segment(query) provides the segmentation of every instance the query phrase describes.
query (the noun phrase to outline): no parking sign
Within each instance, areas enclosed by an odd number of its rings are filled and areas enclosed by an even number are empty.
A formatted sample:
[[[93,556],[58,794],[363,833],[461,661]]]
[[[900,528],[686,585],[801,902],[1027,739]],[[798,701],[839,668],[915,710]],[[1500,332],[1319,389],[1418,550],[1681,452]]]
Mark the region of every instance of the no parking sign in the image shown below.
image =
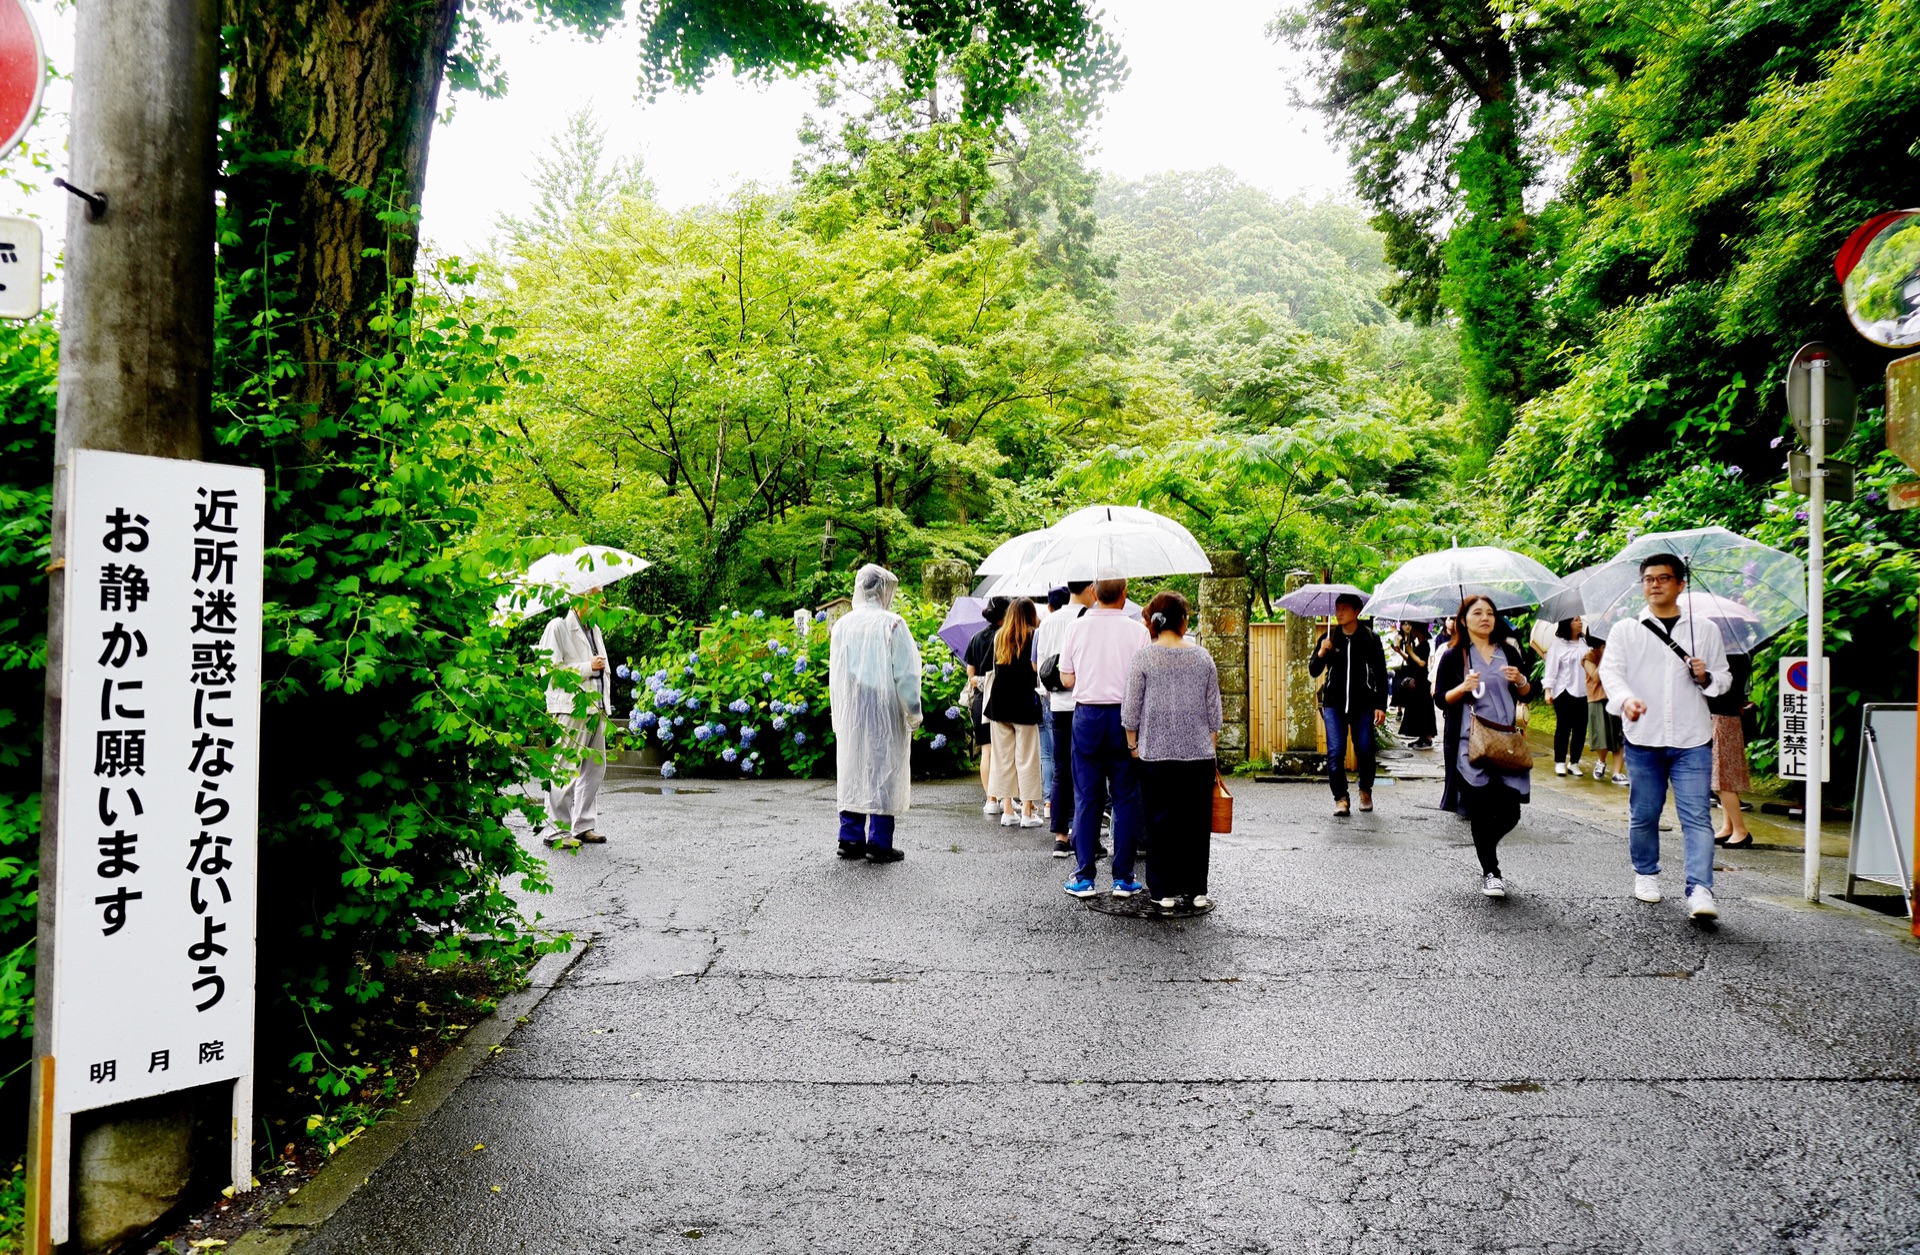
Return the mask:
[[[1778,774],[1782,779],[1805,780],[1807,762],[1814,746],[1819,745],[1821,753],[1821,781],[1830,781],[1830,742],[1826,719],[1827,695],[1830,691],[1830,660],[1823,658],[1821,690],[1817,702],[1811,690],[1809,661],[1804,657],[1783,657],[1780,662],[1778,693]]]

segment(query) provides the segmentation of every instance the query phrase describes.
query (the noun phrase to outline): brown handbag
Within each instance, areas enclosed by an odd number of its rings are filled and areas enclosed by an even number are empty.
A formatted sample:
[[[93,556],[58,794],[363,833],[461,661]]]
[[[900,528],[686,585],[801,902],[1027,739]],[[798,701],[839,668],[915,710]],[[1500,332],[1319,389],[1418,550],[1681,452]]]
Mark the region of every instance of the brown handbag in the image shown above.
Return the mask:
[[[1215,833],[1231,833],[1233,825],[1233,796],[1227,788],[1223,776],[1217,771],[1212,797],[1211,831]]]
[[[1509,725],[1485,719],[1473,713],[1468,734],[1468,762],[1475,766],[1485,768],[1491,767],[1510,772],[1531,771],[1532,751],[1526,734],[1526,707],[1520,706],[1517,712],[1518,724]]]

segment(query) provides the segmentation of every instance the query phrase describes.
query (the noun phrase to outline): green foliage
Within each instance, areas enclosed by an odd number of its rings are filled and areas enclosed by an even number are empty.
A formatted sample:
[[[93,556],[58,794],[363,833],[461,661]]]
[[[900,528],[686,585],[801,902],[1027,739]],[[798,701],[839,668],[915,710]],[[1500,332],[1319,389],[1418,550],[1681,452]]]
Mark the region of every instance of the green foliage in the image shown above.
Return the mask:
[[[10,1076],[26,1054],[26,1038],[31,1035],[40,813],[40,779],[47,613],[46,566],[49,556],[54,405],[57,370],[57,334],[51,312],[30,321],[0,323],[0,469],[0,1044],[0,1072]]]
[[[1085,0],[890,0],[884,9],[905,39],[904,78],[910,90],[922,94],[945,75],[957,78],[962,116],[969,122],[991,121],[1044,84],[1111,84],[1124,72],[1116,47],[1094,18]],[[817,0],[643,0],[634,15],[643,27],[641,86],[651,97],[670,86],[697,88],[725,61],[737,72],[761,77],[822,69],[838,59],[864,57],[871,25]]]
[[[224,453],[267,470],[269,513],[265,611],[261,803],[261,983],[284,999],[263,1002],[264,1055],[285,1044],[324,1097],[341,1098],[361,1083],[363,1066],[332,1058],[327,1043],[340,1016],[380,995],[383,971],[404,951],[422,952],[438,967],[462,960],[515,963],[549,945],[523,918],[506,887],[544,892],[543,864],[521,847],[508,819],[538,811],[514,786],[548,774],[550,758],[526,743],[547,725],[543,684],[505,630],[488,622],[498,573],[525,565],[529,543],[479,535],[479,495],[488,477],[496,435],[479,417],[519,367],[506,345],[513,331],[479,321],[462,271],[445,266],[440,287],[387,303],[373,325],[383,339],[374,352],[337,366],[343,403],[325,415],[289,398],[296,373],[267,265],[229,253],[220,268],[215,415]],[[392,229],[410,229],[410,213],[387,212]],[[246,324],[234,321],[235,308],[259,310]]]
[[[803,637],[792,620],[722,608],[722,616],[705,627],[665,621],[652,624],[654,643],[620,667],[618,692],[632,703],[626,736],[636,745],[653,745],[675,774],[812,776],[832,769],[827,750],[833,742],[828,684],[830,637],[825,623],[811,624]],[[965,671],[935,634],[946,610],[903,595],[895,605],[921,642],[924,723],[914,734],[913,767],[917,775],[950,776],[964,768],[971,746],[965,715],[955,715]]]

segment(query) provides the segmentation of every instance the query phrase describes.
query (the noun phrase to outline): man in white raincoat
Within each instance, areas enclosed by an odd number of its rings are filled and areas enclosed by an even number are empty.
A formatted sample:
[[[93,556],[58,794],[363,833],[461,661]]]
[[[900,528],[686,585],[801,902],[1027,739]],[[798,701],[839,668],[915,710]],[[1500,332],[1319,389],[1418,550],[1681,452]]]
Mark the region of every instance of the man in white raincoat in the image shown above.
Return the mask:
[[[840,816],[838,853],[841,858],[893,863],[905,855],[893,845],[895,818],[909,808],[911,738],[922,722],[921,659],[911,628],[891,608],[899,579],[880,566],[868,563],[857,571],[852,610],[836,621],[831,632],[830,671],[831,713],[837,749],[837,797]]]
[[[545,707],[561,726],[559,767],[570,775],[547,794],[547,814],[558,832],[547,840],[549,845],[565,843],[604,843],[605,837],[596,832],[598,791],[605,775],[607,718],[613,711],[611,675],[601,630],[592,620],[600,589],[594,587],[581,596],[573,607],[548,623],[538,647],[551,661]]]

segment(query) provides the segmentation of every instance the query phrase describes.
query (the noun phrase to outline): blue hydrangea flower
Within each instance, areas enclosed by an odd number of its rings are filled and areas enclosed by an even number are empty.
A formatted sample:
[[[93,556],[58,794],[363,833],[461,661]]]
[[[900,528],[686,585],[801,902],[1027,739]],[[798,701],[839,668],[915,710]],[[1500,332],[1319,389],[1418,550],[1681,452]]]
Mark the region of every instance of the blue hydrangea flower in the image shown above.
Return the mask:
[[[944,713],[949,720],[957,721],[961,718],[962,712],[958,705],[948,707]]]
[[[690,696],[686,698],[686,704],[689,709],[698,710],[701,704],[700,699],[696,696]]]
[[[690,677],[696,673],[696,669],[694,665],[689,664],[682,668],[683,674]]]
[[[750,744],[758,735],[756,727],[743,727],[738,734],[743,744]]]
[[[713,730],[704,723],[695,727],[693,735],[697,741],[705,741],[713,735]]]
[[[785,645],[777,645],[774,650],[777,655],[784,658],[788,656],[792,652]]]
[[[775,731],[784,731],[787,726],[787,720],[781,716],[775,716],[772,721],[772,726]]]
[[[953,664],[949,663],[943,663],[940,668],[941,679],[950,679],[954,672]]]
[[[805,732],[797,729],[793,734],[793,740],[796,745],[804,745],[807,740]]]
[[[935,750],[943,749],[949,739],[943,734],[937,734],[933,739],[931,743],[931,748]]]
[[[761,678],[763,683],[771,683],[773,677],[771,672],[761,672]]]
[[[721,723],[713,723],[712,728],[714,736],[725,736],[727,732],[727,728],[725,724]]]
[[[752,614],[752,617],[757,620],[763,620],[765,617],[765,613],[763,609],[755,609]]]
[[[741,611],[735,610],[730,613],[730,618],[736,620],[741,617]]]
[[[668,761],[661,766],[661,775],[665,778],[672,778],[677,775],[677,767],[674,762]]]
[[[723,760],[730,763],[737,760],[738,754],[734,748],[730,747],[722,751],[721,756]]]
[[[616,677],[623,680],[630,678],[632,673],[630,667],[625,664],[621,664],[616,669]]]
[[[798,676],[804,674],[807,668],[807,660],[803,657],[796,660],[793,665],[793,675]]]
[[[786,705],[778,700],[770,702],[770,709],[776,714],[782,714],[786,713],[787,709]]]
[[[684,725],[685,717],[676,715],[673,720],[673,723],[676,727]]]
[[[738,714],[743,714],[748,713],[751,709],[751,704],[744,699],[737,699],[729,705],[728,709]]]
[[[797,714],[806,714],[808,703],[803,700],[788,707],[790,713]]]
[[[824,623],[826,620],[826,615],[824,611],[817,611],[814,616],[814,622],[819,623]]]
[[[665,723],[661,723],[658,728],[658,738],[663,744],[672,741],[674,735],[672,727]]]
[[[752,773],[757,770],[758,765],[755,761],[748,759],[741,762],[741,767],[743,772]]]
[[[649,727],[657,722],[657,717],[652,711],[636,710],[634,714],[634,723],[636,727]]]

